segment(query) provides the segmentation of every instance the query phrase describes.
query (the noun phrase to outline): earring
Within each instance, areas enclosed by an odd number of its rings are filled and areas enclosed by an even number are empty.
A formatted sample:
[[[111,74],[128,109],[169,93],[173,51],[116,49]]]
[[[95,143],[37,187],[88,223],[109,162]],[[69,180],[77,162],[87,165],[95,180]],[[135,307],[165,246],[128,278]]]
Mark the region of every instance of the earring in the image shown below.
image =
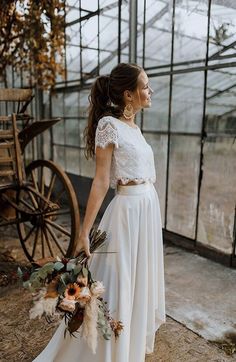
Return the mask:
[[[133,109],[133,108],[132,104],[127,104],[124,109],[123,114],[124,118],[128,120],[132,118],[134,114]]]

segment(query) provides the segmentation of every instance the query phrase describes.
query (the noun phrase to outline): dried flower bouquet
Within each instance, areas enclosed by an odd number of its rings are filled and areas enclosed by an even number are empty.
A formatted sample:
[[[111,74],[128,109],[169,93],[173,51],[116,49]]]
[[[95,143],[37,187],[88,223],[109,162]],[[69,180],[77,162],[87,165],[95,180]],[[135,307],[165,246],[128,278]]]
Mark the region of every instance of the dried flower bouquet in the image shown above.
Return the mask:
[[[23,282],[23,286],[28,289],[33,293],[34,306],[30,309],[30,319],[45,316],[48,321],[52,316],[64,313],[66,325],[65,331],[74,336],[76,332],[82,332],[80,333],[94,353],[96,353],[98,332],[99,330],[105,339],[109,341],[113,332],[116,339],[119,335],[123,328],[121,321],[117,321],[112,318],[107,307],[106,303],[102,298],[105,288],[102,281],[94,281],[88,266],[88,259],[84,251],[80,251],[77,257],[72,259],[57,259],[56,261],[42,262],[38,261],[37,268],[30,275],[29,279]],[[92,253],[103,244],[106,238],[106,233],[98,230],[92,229],[90,235],[90,251]],[[24,280],[25,276],[19,267],[18,274]]]

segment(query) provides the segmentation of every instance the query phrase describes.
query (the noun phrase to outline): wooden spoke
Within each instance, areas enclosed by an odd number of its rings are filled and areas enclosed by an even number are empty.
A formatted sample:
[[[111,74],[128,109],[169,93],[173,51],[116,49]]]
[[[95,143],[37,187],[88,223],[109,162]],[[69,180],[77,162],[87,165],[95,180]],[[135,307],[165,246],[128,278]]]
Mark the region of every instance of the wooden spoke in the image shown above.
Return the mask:
[[[55,234],[50,225],[46,225],[46,227],[53,239],[58,248],[64,257],[66,255],[65,251],[63,249],[59,243],[58,244],[57,238]]]
[[[70,209],[66,209],[62,210],[54,210],[47,212],[44,214],[46,217],[53,216],[58,216],[63,215],[70,214],[71,210],[70,212]]]
[[[54,255],[50,239],[46,228],[45,228],[43,229],[42,229],[45,236],[46,242],[51,255],[53,257]]]
[[[33,204],[35,209],[38,209],[38,205],[39,206],[37,201],[36,200],[32,192],[30,190],[28,193]]]
[[[56,256],[70,256],[73,251],[73,245],[78,238],[79,226],[79,211],[77,198],[70,180],[66,173],[58,166],[49,160],[37,160],[30,163],[26,168],[26,177],[29,182],[23,189],[19,191],[17,199],[19,204],[19,210],[17,210],[17,217],[21,222],[17,223],[19,238],[23,249],[28,259],[32,261],[37,257]]]
[[[56,229],[57,230],[61,232],[69,237],[70,237],[71,234],[66,229],[61,226],[50,220],[46,219],[45,222]]]
[[[44,235],[42,227],[41,230],[41,240],[42,254],[43,259],[45,256],[45,252],[44,243],[45,239],[44,241]]]
[[[41,169],[41,183],[40,187],[41,191],[41,194],[44,195],[45,185],[44,169],[42,166]]]
[[[38,244],[39,234],[39,229],[40,231],[39,226],[36,231],[34,241],[32,253],[31,257],[34,258],[36,248],[37,242]]]
[[[47,195],[46,198],[48,202],[50,198],[51,197],[51,193],[53,189],[57,175],[56,177],[56,174],[54,174],[50,181],[50,183]]]
[[[58,191],[57,196],[55,200],[52,201],[55,203],[57,203],[59,199],[60,199],[64,192],[65,194],[66,190],[64,188],[59,192]]]
[[[36,170],[31,170],[30,173],[31,174],[33,183],[36,190],[37,191],[39,192],[38,184],[36,180],[35,171]]]
[[[35,208],[26,201],[24,199],[20,199],[20,202],[27,207],[32,211],[35,211]]]
[[[31,235],[35,228],[35,226],[33,226],[30,230],[28,234],[24,237],[23,242],[25,243],[27,240]]]

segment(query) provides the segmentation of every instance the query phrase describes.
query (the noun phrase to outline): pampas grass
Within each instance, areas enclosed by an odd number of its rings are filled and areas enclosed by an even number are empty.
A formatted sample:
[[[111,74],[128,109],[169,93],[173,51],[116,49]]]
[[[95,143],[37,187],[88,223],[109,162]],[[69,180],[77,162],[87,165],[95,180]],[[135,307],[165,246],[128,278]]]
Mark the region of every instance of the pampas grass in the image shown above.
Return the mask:
[[[58,298],[45,298],[46,290],[44,287],[40,292],[34,295],[34,306],[30,309],[29,314],[30,319],[41,318],[45,313],[45,315],[50,317],[55,315],[56,313],[56,308],[58,300]]]
[[[96,353],[97,343],[97,339],[98,333],[97,329],[98,311],[97,298],[93,296],[92,295],[90,302],[86,304],[84,314],[83,328],[82,332],[82,336],[89,346],[94,354]]]

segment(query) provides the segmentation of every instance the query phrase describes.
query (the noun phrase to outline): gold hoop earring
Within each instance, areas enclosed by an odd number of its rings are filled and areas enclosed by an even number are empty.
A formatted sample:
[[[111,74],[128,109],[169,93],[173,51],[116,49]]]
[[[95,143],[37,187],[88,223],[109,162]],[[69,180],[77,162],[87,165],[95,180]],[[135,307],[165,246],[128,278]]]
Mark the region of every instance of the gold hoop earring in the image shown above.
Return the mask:
[[[133,108],[132,104],[127,104],[124,109],[123,114],[124,118],[128,120],[132,118],[134,115]]]

